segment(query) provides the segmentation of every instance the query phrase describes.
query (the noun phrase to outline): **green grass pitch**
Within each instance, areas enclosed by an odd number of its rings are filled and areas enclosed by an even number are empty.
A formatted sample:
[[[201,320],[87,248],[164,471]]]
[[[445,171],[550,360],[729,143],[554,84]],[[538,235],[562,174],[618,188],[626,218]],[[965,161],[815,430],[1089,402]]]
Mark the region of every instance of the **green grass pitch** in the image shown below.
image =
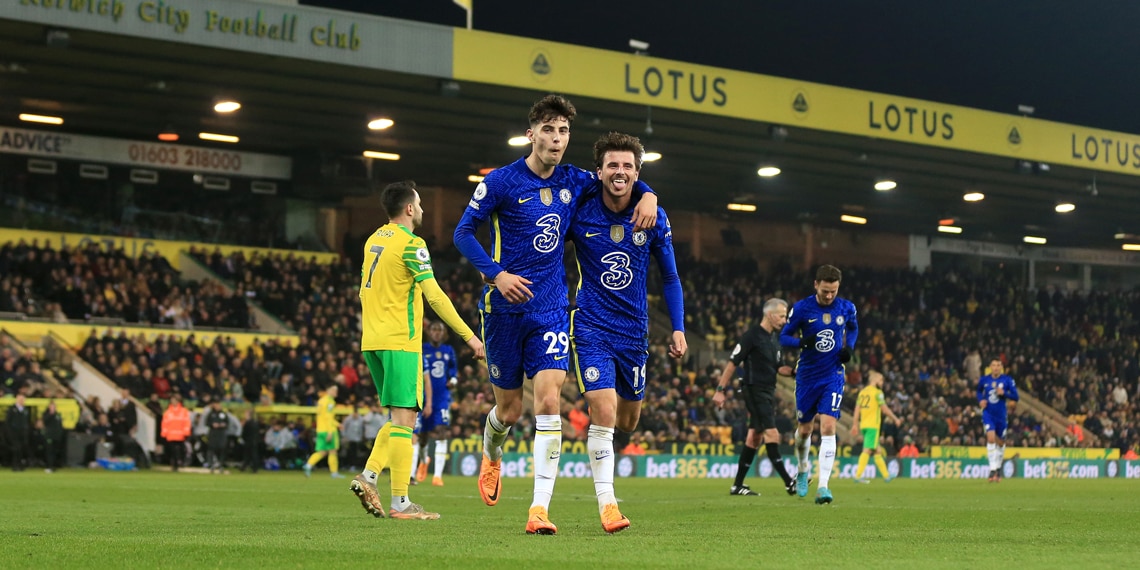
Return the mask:
[[[633,527],[612,537],[601,531],[591,480],[559,479],[550,514],[559,529],[557,536],[529,536],[523,533],[532,483],[525,479],[504,479],[503,497],[495,508],[483,506],[472,478],[446,477],[442,489],[422,484],[411,489],[413,499],[443,514],[440,521],[397,521],[368,517],[348,488],[348,479],[332,480],[323,469],[307,480],[299,472],[219,475],[159,472],[0,472],[0,568],[152,568],[156,567],[365,568],[813,568],[1123,568],[1140,561],[1140,484],[1134,480],[1005,480],[998,485],[976,480],[900,480],[861,485],[845,480],[833,482],[834,505],[817,507],[810,498],[788,497],[775,479],[749,481],[762,497],[728,496],[729,480],[618,479],[617,492]],[[386,501],[386,478],[380,486]]]

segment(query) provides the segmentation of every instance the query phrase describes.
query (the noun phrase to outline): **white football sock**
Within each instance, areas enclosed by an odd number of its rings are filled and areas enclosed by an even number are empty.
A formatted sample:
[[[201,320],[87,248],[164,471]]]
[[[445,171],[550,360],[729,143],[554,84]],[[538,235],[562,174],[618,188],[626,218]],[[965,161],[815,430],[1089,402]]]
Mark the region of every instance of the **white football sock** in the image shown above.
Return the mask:
[[[552,495],[559,466],[561,449],[561,417],[557,415],[535,415],[536,423],[535,440],[533,450],[534,472],[534,497],[531,507],[540,506],[548,509]]]
[[[821,442],[819,452],[819,482],[816,488],[828,488],[829,481],[834,463],[835,459],[836,445],[836,435],[821,436]]]
[[[995,452],[995,461],[996,469],[1000,472],[1003,466],[1004,460],[1005,448],[1004,444],[996,447]]]
[[[588,431],[588,439],[587,446],[594,482],[595,489],[600,511],[605,504],[616,504],[617,500],[614,493],[614,472],[615,464],[613,444],[614,428],[591,425]]]
[[[988,443],[986,444],[989,467],[992,470],[996,469],[994,460],[995,456],[996,444]]]
[[[442,477],[444,465],[446,460],[447,452],[447,440],[443,439],[444,440],[436,440],[434,454],[435,467],[434,476],[437,477]]]
[[[377,484],[378,476],[376,472],[371,470],[365,469],[362,473],[368,482],[375,486]]]
[[[799,473],[810,473],[810,464],[809,460],[810,452],[810,435],[806,437],[802,436],[798,430],[795,433],[795,454],[797,461],[797,468]]]
[[[502,446],[506,439],[511,426],[504,426],[498,417],[497,406],[491,409],[487,416],[484,433],[484,455],[492,461],[500,461],[502,454]]]

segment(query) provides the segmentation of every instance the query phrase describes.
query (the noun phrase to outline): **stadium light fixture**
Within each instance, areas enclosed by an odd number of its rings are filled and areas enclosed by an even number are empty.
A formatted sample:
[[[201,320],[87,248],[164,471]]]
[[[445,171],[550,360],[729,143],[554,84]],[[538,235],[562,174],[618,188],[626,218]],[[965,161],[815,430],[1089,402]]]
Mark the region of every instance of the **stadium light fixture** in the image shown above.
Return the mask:
[[[60,117],[34,114],[25,113],[21,113],[18,117],[21,121],[46,124],[59,125],[63,124],[63,118]]]
[[[893,180],[889,179],[882,179],[875,182],[874,189],[877,191],[889,191],[894,189],[897,187],[897,183]]]
[[[856,216],[844,214],[840,216],[840,220],[843,222],[856,224],[863,225],[867,223],[867,218]]]
[[[495,170],[495,167],[484,167],[486,168],[481,168],[478,173],[481,175],[485,176],[489,174],[491,172]]]
[[[390,128],[394,125],[394,121],[389,118],[377,118],[370,121],[367,126],[371,130],[382,130]]]
[[[524,135],[514,136],[507,141],[510,146],[523,146],[531,144],[529,138]]]
[[[758,176],[768,178],[777,176],[781,173],[781,169],[779,167],[772,165],[767,165],[760,167],[757,171]]]
[[[985,195],[980,192],[970,192],[963,195],[963,200],[969,202],[976,202],[981,201],[985,199]]]
[[[1066,201],[1060,201],[1055,206],[1055,211],[1058,213],[1068,213],[1073,211],[1077,208],[1074,203]]]
[[[645,153],[642,158],[643,162],[654,162],[660,160],[662,157],[662,153],[650,151]]]
[[[215,112],[225,114],[234,112],[242,108],[242,104],[239,102],[234,100],[230,100],[221,100],[215,103],[214,108]]]
[[[236,143],[240,140],[238,136],[205,132],[200,132],[198,136],[202,140],[230,143]]]
[[[964,231],[961,227],[950,225],[939,225],[936,230],[941,233],[956,234],[960,234]]]
[[[757,206],[753,204],[730,203],[727,205],[727,209],[732,211],[753,212],[757,211]]]
[[[1127,243],[1122,245],[1122,249],[1128,251],[1140,251],[1140,244],[1131,244]]]
[[[1026,243],[1039,245],[1043,245],[1047,243],[1047,239],[1043,237],[1031,236],[1023,236],[1023,242]]]
[[[180,137],[178,132],[173,126],[168,124],[161,130],[157,136],[158,140],[165,142],[174,142],[178,141]]]
[[[484,180],[484,176],[478,175],[473,175],[475,174],[467,176],[467,180],[472,183],[478,183],[483,181]]]
[[[400,160],[400,154],[378,151],[374,151],[368,150],[363,152],[364,157],[383,160],[395,161]]]

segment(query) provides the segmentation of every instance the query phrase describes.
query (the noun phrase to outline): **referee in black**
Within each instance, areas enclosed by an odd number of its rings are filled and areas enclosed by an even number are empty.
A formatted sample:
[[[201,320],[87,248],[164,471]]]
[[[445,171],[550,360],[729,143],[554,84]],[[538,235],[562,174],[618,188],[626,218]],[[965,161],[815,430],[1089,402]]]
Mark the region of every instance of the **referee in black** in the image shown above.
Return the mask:
[[[765,442],[766,452],[773,466],[783,479],[787,493],[793,496],[796,492],[796,482],[787,472],[779,452],[779,434],[775,426],[775,390],[778,373],[791,376],[792,371],[789,366],[781,365],[781,355],[778,334],[787,321],[788,303],[782,299],[772,298],[763,305],[763,318],[759,325],[752,326],[734,348],[721,376],[712,403],[722,408],[726,399],[725,392],[728,388],[738,366],[743,366],[742,392],[750,418],[750,423],[744,446],[741,452],[735,481],[730,490],[731,495],[760,495],[744,484],[745,477],[752,465],[761,442]]]

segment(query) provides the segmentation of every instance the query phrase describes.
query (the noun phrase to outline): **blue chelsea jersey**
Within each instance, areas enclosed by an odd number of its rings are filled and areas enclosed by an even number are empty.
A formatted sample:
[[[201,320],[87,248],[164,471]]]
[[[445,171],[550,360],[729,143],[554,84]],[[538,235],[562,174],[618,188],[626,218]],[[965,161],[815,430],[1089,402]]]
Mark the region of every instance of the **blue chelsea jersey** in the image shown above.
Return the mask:
[[[798,347],[801,338],[814,336],[815,342],[801,351],[796,370],[796,381],[810,383],[818,381],[832,381],[836,374],[843,369],[838,355],[843,347],[854,348],[858,332],[856,308],[850,301],[837,296],[829,306],[819,306],[816,296],[812,295],[795,303],[780,336],[780,344],[786,347]],[[801,337],[796,338],[797,331]]]
[[[977,388],[977,398],[979,402],[986,400],[987,404],[983,411],[983,417],[1005,420],[1007,413],[1006,400],[1019,401],[1019,395],[1014,381],[1010,376],[1003,374],[995,378],[991,375],[981,376]],[[1005,394],[998,396],[997,390],[1000,386]]]
[[[446,343],[436,347],[429,343],[423,343],[423,364],[425,377],[429,378],[431,382],[433,395],[433,405],[445,401],[441,396],[446,397],[446,401],[450,402],[450,394],[448,383],[450,379],[457,376],[457,357],[453,347]]]
[[[671,227],[663,209],[658,208],[656,226],[646,231],[634,232],[631,217],[633,206],[622,212],[614,212],[605,205],[602,195],[598,194],[584,202],[576,214],[568,236],[575,242],[575,252],[581,277],[578,285],[573,323],[574,330],[601,331],[623,339],[645,342],[648,330],[647,280],[651,256],[657,259],[667,294],[671,285],[680,288],[673,251]],[[674,329],[684,331],[681,302],[676,311],[671,308]]]
[[[532,281],[533,299],[518,305],[511,304],[492,286],[486,286],[479,307],[486,312],[524,312],[563,309],[568,305],[565,270],[563,263],[565,234],[580,195],[592,189],[596,179],[592,173],[569,165],[559,165],[548,179],[543,179],[534,174],[522,158],[509,165],[492,171],[477,187],[456,229],[457,239],[461,232],[473,234],[478,226],[489,219],[491,239],[489,259],[485,252],[466,251],[458,238],[455,243],[480,271],[490,279],[500,271],[506,271]]]

